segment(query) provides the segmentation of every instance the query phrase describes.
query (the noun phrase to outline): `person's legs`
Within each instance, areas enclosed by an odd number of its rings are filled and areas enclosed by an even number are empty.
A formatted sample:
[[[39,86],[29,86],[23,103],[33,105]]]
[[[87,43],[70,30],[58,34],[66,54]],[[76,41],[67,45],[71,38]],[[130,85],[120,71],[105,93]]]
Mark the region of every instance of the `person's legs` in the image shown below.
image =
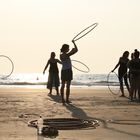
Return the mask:
[[[138,99],[140,103],[140,86],[138,89]]]
[[[52,74],[50,73],[49,72],[47,84],[47,89],[48,89],[51,91],[47,94],[52,94],[52,82],[53,84]]]
[[[70,93],[70,89],[71,81],[67,81],[66,94],[66,102],[69,103],[70,103],[69,99]]]
[[[64,96],[64,91],[65,85],[65,81],[62,80],[62,83],[60,91],[61,93],[62,103],[64,104],[65,103]]]
[[[124,81],[126,86],[129,93],[130,96],[130,88],[128,83],[127,74],[125,74],[124,77]]]
[[[55,88],[56,90],[57,95],[59,95],[59,88],[57,87]]]
[[[130,92],[130,98],[132,102],[133,100],[133,98],[136,87],[136,83],[135,79],[133,75],[132,74],[130,80],[131,78],[130,87],[131,85]]]
[[[47,94],[52,94],[52,87],[49,87],[50,92]]]
[[[137,79],[137,87],[138,99],[140,103],[140,74]]]
[[[119,77],[120,88],[122,95],[121,95],[123,98],[124,94],[123,82],[123,78],[124,77],[120,76]]]

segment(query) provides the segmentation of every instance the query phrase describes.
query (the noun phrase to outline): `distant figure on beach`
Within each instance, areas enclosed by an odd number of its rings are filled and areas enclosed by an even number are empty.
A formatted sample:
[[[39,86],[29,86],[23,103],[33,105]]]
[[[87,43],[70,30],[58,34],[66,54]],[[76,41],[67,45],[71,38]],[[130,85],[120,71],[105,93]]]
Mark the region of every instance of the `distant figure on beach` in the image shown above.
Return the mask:
[[[70,95],[70,89],[71,81],[73,78],[73,74],[71,61],[70,56],[74,55],[78,50],[78,49],[73,39],[72,41],[74,45],[74,49],[73,47],[72,50],[69,51],[69,45],[67,44],[63,44],[61,50],[60,59],[62,63],[61,78],[62,83],[60,91],[61,92],[62,102],[64,106],[65,102],[68,103],[70,103],[69,97]],[[66,85],[66,101],[64,98],[64,93],[65,83]]]
[[[137,98],[135,97],[136,95],[134,94],[138,93],[138,97],[140,102],[140,60],[139,55],[140,57],[140,53],[136,48],[133,54],[134,58],[128,62],[128,65],[127,65],[129,69],[130,77],[130,98],[132,102],[134,98]]]
[[[119,67],[118,70],[118,76],[120,84],[120,89],[122,94],[121,97],[124,97],[125,96],[124,93],[123,80],[123,78],[128,91],[130,92],[130,90],[127,78],[127,64],[129,60],[128,58],[129,54],[129,52],[127,51],[125,51],[122,56],[122,57],[119,58],[119,61],[115,67],[112,71],[113,73],[114,71],[117,67]]]
[[[44,69],[43,74],[45,74],[45,72],[48,66],[50,65],[49,69],[49,73],[48,78],[47,87],[50,91],[49,94],[52,94],[52,88],[55,87],[57,95],[59,95],[59,87],[60,83],[59,78],[59,72],[58,68],[57,63],[62,64],[60,60],[56,59],[55,58],[56,54],[55,56],[55,52],[51,52],[50,58],[47,63]]]

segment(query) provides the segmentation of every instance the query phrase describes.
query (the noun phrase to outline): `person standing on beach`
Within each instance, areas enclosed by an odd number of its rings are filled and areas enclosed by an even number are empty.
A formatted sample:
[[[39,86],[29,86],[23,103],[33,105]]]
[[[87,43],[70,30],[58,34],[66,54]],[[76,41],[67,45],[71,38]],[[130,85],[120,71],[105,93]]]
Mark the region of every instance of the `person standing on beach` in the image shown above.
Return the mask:
[[[131,92],[131,76],[130,75],[132,75],[130,74],[129,63],[130,61],[134,59],[134,52],[133,53],[131,53],[131,60],[128,62],[127,67],[128,67],[129,71],[128,71],[129,83],[130,83],[130,92]],[[135,90],[134,90],[134,99],[136,99],[136,93],[137,93],[137,89],[135,88]],[[129,96],[131,98],[131,95]],[[135,50],[134,50],[135,51]],[[131,94],[131,93],[130,93]]]
[[[64,102],[69,103],[70,103],[69,97],[70,95],[70,89],[71,81],[73,78],[73,74],[71,61],[70,56],[74,55],[78,50],[78,49],[73,39],[72,41],[74,45],[74,49],[73,47],[72,50],[69,51],[69,45],[67,44],[63,44],[61,50],[60,59],[62,63],[61,78],[62,83],[60,91],[61,92],[61,96],[63,105],[66,103]],[[66,85],[66,101],[64,98],[64,93],[65,83]]]
[[[129,61],[127,66],[128,66],[130,74],[130,88],[131,86],[130,91],[130,98],[132,102],[134,97],[133,96],[137,93],[138,93],[138,97],[140,102],[140,60],[139,55],[140,57],[140,53],[136,48],[133,54],[134,56],[134,58],[133,59]]]
[[[129,93],[130,93],[130,90],[129,85],[127,79],[127,64],[129,60],[128,58],[129,54],[129,52],[127,51],[125,51],[122,56],[123,57],[120,57],[118,62],[116,66],[115,67],[111,72],[115,72],[113,71],[118,67],[119,67],[118,70],[118,76],[120,85],[120,89],[122,94],[121,97],[122,97],[126,96],[124,94],[123,79],[124,79],[124,82],[126,86]]]
[[[55,58],[56,54],[55,56],[55,52],[51,52],[51,54],[50,58],[47,63],[44,69],[43,74],[45,74],[45,72],[48,66],[50,65],[49,69],[49,73],[48,78],[47,87],[50,91],[49,94],[52,94],[52,88],[55,87],[57,94],[58,96],[59,94],[59,88],[58,88],[60,84],[59,77],[59,72],[58,68],[57,63],[62,64],[60,60],[56,59]]]

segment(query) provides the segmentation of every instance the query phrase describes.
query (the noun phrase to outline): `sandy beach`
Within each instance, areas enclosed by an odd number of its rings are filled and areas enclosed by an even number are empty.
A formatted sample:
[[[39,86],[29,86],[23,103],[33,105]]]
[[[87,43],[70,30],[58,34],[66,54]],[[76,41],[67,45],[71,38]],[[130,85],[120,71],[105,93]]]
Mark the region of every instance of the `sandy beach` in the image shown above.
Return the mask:
[[[45,118],[70,118],[91,119],[95,119],[99,121],[100,126],[96,127],[96,129],[93,128],[89,129],[65,130],[59,130],[59,135],[54,139],[59,140],[119,140],[140,140],[140,103],[135,102],[131,102],[126,98],[122,98],[111,94],[107,88],[84,88],[76,87],[71,89],[71,94],[70,98],[73,104],[64,106],[62,105],[60,96],[56,96],[55,91],[52,96],[48,96],[48,89],[40,89],[18,88],[1,88],[0,91],[0,140],[45,140],[50,138],[41,137],[37,135],[37,129],[27,125],[28,121],[38,119],[38,116],[41,115]],[[24,115],[23,118],[19,116]]]

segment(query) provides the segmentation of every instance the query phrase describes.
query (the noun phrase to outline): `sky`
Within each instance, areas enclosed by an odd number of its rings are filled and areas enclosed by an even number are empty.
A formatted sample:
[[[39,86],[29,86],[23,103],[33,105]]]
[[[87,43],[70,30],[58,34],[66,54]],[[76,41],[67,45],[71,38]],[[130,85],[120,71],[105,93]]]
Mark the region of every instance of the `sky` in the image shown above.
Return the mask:
[[[75,35],[90,25],[94,23],[98,23],[98,26],[91,32],[76,42],[79,50],[76,54],[71,57],[72,60],[77,60],[87,65],[90,69],[90,73],[94,74],[109,73],[115,66],[125,50],[129,51],[131,53],[136,49],[140,50],[140,38],[139,40],[140,32],[140,0],[0,0],[0,55],[6,55],[13,61],[14,65],[14,73],[42,73],[45,66],[49,58],[52,51],[56,52],[56,58],[60,59],[59,58],[61,46],[64,44],[70,44],[70,49],[73,47],[72,40]],[[86,70],[84,66],[75,62],[73,65],[79,69]],[[0,67],[2,67],[8,63],[3,64],[1,59],[0,61]],[[74,69],[74,73],[83,73]],[[60,64],[59,66],[60,70],[61,68]]]

